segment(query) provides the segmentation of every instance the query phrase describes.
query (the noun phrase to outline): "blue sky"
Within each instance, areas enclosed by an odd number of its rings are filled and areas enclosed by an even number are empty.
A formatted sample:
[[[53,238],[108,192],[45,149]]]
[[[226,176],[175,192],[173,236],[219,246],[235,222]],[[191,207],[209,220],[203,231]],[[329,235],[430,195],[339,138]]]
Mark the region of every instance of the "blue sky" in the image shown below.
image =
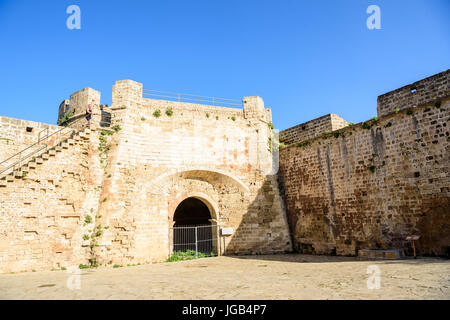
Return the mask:
[[[72,93],[85,87],[91,87],[102,92],[102,103],[111,104],[111,90],[115,80],[132,79],[143,83],[145,88],[228,98],[259,95],[272,110],[274,126],[283,129],[331,113],[336,113],[348,121],[359,122],[376,116],[376,97],[383,93],[450,68],[450,0],[397,0],[383,1],[343,0],[337,1],[265,0],[113,1],[40,1],[0,0],[0,115],[56,124],[58,104]],[[66,26],[66,8],[74,3],[81,8],[81,30],[69,30]],[[381,8],[381,30],[369,30],[366,26],[366,8],[373,3]]]

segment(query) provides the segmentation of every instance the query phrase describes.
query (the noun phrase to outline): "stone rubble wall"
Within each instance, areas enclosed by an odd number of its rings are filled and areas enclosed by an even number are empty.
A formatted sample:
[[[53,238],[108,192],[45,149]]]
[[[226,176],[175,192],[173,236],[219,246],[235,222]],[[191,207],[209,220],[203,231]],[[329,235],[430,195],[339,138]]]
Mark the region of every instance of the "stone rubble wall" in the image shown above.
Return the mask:
[[[302,253],[356,255],[359,249],[404,249],[411,255],[411,244],[404,239],[411,234],[420,234],[421,238],[416,244],[419,255],[448,255],[450,244],[450,150],[449,139],[450,99],[442,99],[440,105],[433,100],[422,106],[401,111],[379,119],[347,127],[308,141],[300,146],[291,146],[280,150],[280,175],[295,249]]]

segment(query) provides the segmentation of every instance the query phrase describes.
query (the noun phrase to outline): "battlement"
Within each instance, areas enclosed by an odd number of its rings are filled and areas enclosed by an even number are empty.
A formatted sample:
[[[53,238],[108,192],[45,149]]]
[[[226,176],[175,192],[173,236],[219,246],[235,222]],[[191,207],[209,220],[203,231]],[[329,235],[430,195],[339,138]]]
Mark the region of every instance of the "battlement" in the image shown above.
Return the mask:
[[[70,120],[66,122],[68,124],[77,119],[84,116],[86,107],[90,103],[93,107],[93,123],[100,122],[104,123],[105,114],[108,113],[108,123],[111,119],[111,112],[117,115],[117,121],[121,121],[121,110],[128,109],[138,109],[142,107],[163,113],[169,110],[175,111],[179,114],[186,112],[191,115],[200,114],[204,117],[211,117],[217,120],[230,119],[234,120],[244,119],[252,121],[268,123],[272,121],[271,112],[270,108],[265,108],[263,98],[256,96],[243,97],[241,101],[228,99],[209,97],[190,95],[184,97],[171,96],[166,93],[162,92],[162,95],[156,94],[152,94],[153,90],[144,90],[142,83],[127,79],[116,81],[112,88],[112,104],[109,110],[105,113],[100,102],[101,93],[91,88],[84,88],[74,93],[70,96],[70,100],[63,100],[59,107],[58,116],[58,124],[70,117]]]
[[[415,107],[429,103],[436,100],[444,98],[450,95],[450,69],[442,72],[392,91],[386,93],[377,97],[377,107],[378,117],[382,117],[400,110]]]
[[[265,108],[263,98],[256,96],[243,97],[241,101],[228,99],[192,95],[160,92],[152,90],[147,90],[143,89],[143,84],[132,80],[119,80],[114,84],[112,93],[113,101],[111,108],[113,110],[118,110],[128,108],[134,109],[140,107],[145,107],[154,111],[158,110],[163,113],[168,110],[177,111],[177,115],[182,113],[186,118],[188,113],[192,116],[197,115],[218,120],[231,119],[236,120],[243,119],[261,121],[266,123],[271,122],[271,113],[269,108]]]
[[[327,115],[320,117],[284,130],[279,132],[279,141],[289,145],[299,143],[306,140],[314,138],[323,134],[328,131],[329,132],[343,128],[348,126],[348,122],[342,118],[335,114],[327,114]]]
[[[84,115],[87,105],[90,104],[92,105],[94,109],[99,108],[100,104],[100,100],[101,94],[100,92],[88,87],[80,90],[70,95],[70,100],[63,100],[59,107],[58,116],[58,123],[67,116],[70,115],[72,119],[76,119],[79,117]]]

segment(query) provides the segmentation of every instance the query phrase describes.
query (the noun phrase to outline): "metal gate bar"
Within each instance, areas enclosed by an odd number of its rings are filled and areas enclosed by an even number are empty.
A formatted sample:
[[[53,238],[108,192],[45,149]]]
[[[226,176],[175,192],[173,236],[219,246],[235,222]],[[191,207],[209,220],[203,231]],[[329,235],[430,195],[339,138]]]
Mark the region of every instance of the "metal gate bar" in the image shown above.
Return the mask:
[[[219,253],[218,225],[208,224],[210,225],[194,225],[176,226],[172,227],[169,233],[171,238],[170,241],[170,254],[180,251],[183,252],[192,250],[195,251],[196,258],[198,258],[198,253],[200,252],[207,255],[218,255]]]

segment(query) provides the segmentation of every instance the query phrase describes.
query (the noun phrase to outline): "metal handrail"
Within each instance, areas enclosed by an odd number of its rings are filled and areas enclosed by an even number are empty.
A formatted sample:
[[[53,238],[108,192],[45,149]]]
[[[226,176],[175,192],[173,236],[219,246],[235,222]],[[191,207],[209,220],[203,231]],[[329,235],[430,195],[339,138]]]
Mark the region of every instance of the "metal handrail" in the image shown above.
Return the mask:
[[[237,102],[242,102],[239,100],[233,99],[229,99],[213,97],[197,95],[181,93],[170,92],[166,91],[160,91],[147,89],[143,89],[143,91],[149,91],[154,92],[171,94],[178,95],[198,97],[212,99],[221,100],[225,100]]]
[[[189,94],[171,92],[146,89],[143,89],[143,95],[174,99],[179,100],[177,101],[185,100],[197,102],[205,102],[212,103],[214,106],[217,103],[225,105],[243,106],[242,101],[233,99],[229,99],[205,96]],[[201,99],[193,99],[188,97],[203,98]],[[238,103],[231,103],[236,102]]]
[[[7,162],[15,157],[19,156],[18,160],[4,168],[0,170],[0,175],[2,175],[9,169],[13,168],[13,172],[17,164],[19,164],[23,161],[27,159],[38,152],[44,149],[46,150],[49,145],[49,138],[58,134],[59,138],[61,137],[61,132],[66,129],[70,129],[74,131],[72,134],[76,132],[76,128],[67,126],[69,127],[64,127],[50,134],[48,133],[49,127],[39,132],[38,136],[38,140],[36,143],[32,144],[13,155],[0,163],[0,166]],[[45,144],[42,147],[35,150],[23,157],[21,156],[24,152],[33,147],[40,144],[43,140],[47,140]],[[71,125],[79,123],[83,118],[80,118],[71,123]],[[43,131],[47,131],[47,135],[41,138],[40,135]],[[55,146],[56,144],[56,138],[55,140]],[[66,140],[70,138],[64,139]],[[57,142],[60,143],[61,141]]]

